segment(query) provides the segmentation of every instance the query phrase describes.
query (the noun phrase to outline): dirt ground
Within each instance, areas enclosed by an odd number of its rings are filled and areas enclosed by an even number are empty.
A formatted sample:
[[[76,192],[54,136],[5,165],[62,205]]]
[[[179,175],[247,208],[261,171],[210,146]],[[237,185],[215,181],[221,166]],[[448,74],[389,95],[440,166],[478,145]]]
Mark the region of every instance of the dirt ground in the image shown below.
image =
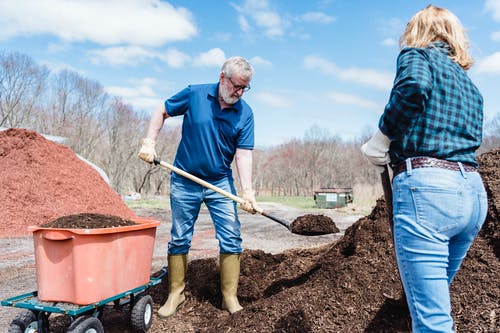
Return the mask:
[[[295,235],[285,228],[261,216],[241,213],[243,246],[240,281],[238,295],[244,309],[232,316],[220,309],[221,296],[219,286],[218,249],[208,213],[203,210],[197,224],[190,255],[186,284],[186,302],[172,318],[163,321],[155,314],[150,332],[316,332],[410,332],[410,319],[405,307],[395,304],[388,296],[397,298],[402,292],[394,257],[391,237],[384,201],[380,198],[370,215],[362,217],[353,212],[334,210],[320,210],[332,218],[339,229],[338,233],[316,236]],[[500,148],[480,157],[480,170],[486,185],[489,197],[489,208],[487,220],[479,236],[474,243],[451,287],[452,309],[458,332],[500,332],[500,292],[500,224],[499,220],[500,194]],[[0,238],[0,299],[35,290],[36,286],[32,239],[28,236]],[[165,210],[136,210],[134,215],[156,218],[162,222],[157,234],[153,259],[153,272],[164,266],[170,214]],[[105,311],[101,319],[107,332],[130,332],[128,309]],[[156,311],[168,295],[167,277],[161,283],[149,289]],[[290,220],[305,213],[297,210],[274,206],[266,206],[273,214]],[[50,320],[51,332],[64,332],[69,322],[66,316],[55,316]],[[0,327],[6,327],[18,309],[2,307],[0,311]]]

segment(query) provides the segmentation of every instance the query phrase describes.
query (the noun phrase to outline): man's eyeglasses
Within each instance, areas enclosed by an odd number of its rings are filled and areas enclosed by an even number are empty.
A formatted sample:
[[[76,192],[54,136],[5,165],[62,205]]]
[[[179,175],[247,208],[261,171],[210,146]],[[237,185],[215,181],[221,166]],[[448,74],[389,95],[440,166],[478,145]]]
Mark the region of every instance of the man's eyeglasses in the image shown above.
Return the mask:
[[[245,86],[239,85],[235,85],[235,83],[228,77],[229,82],[230,82],[234,89],[236,91],[243,90],[241,91],[246,92],[250,90],[251,89],[250,85]]]

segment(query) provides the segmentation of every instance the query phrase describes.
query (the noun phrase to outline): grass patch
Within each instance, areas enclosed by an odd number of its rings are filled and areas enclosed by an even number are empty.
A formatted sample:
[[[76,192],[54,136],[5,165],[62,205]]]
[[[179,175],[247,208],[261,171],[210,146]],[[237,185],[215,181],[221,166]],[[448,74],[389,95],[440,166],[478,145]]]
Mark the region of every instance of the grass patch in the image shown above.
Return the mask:
[[[292,196],[257,196],[257,202],[268,202],[277,203],[297,208],[302,209],[310,209],[315,208],[315,202],[313,197]]]
[[[259,196],[256,198],[257,202],[266,202],[277,203],[301,209],[310,209],[315,208],[315,203],[312,197],[283,196]],[[147,198],[139,200],[132,201],[124,201],[127,206],[132,209],[137,208],[149,209],[166,208],[170,208],[169,200],[169,196],[154,198]]]
[[[128,207],[132,209],[136,208],[151,209],[155,209],[168,208],[170,207],[169,198],[167,197],[159,197],[161,198],[156,198],[144,199],[132,201],[124,201],[124,202]]]
[[[295,208],[307,210],[308,209],[317,209],[316,204],[312,196],[308,197],[296,196],[256,196],[257,203],[262,202],[276,203]],[[131,209],[143,208],[141,209],[170,209],[169,196],[161,196],[163,197],[145,198],[140,200],[130,201],[123,201]],[[364,214],[369,214],[375,204],[376,196],[372,194],[372,196],[362,195],[356,196],[356,192],[355,190],[354,203],[349,206]]]

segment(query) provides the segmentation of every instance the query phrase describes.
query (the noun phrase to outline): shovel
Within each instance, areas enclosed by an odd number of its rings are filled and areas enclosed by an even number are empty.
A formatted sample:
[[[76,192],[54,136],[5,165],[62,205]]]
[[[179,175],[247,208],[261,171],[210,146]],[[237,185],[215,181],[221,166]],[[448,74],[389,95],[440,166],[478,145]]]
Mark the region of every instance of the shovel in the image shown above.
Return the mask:
[[[155,158],[153,162],[155,165],[159,165],[191,180],[224,196],[240,204],[244,204],[246,201],[239,197],[233,194],[215,186],[193,175],[174,166],[170,164]],[[257,209],[256,212],[280,224],[285,227],[292,232],[292,223],[288,221],[279,218],[268,213],[261,209]]]
[[[381,174],[381,179],[384,195],[388,217],[388,221],[390,226],[392,238],[394,243],[394,232],[393,209],[393,198],[391,177],[390,172],[388,164],[384,165],[384,170]],[[407,306],[405,292],[401,279],[402,294],[400,298],[396,298],[390,295],[383,294],[391,303],[400,306],[405,307]],[[394,254],[396,257],[395,251],[394,247]]]

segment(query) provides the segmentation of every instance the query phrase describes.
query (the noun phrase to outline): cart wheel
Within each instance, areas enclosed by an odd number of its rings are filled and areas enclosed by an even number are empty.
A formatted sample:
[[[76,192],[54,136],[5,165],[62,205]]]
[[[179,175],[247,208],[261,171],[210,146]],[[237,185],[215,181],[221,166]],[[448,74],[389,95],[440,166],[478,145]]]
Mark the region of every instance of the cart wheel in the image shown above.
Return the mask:
[[[35,313],[29,310],[27,310],[18,314],[12,321],[9,327],[8,333],[34,333],[38,332],[38,322]]]
[[[102,323],[98,318],[90,316],[83,316],[78,318],[72,323],[68,329],[67,333],[104,333],[104,329]]]
[[[153,310],[153,301],[151,295],[147,295],[140,297],[133,307],[131,313],[131,323],[134,330],[138,332],[147,332],[152,324]]]

